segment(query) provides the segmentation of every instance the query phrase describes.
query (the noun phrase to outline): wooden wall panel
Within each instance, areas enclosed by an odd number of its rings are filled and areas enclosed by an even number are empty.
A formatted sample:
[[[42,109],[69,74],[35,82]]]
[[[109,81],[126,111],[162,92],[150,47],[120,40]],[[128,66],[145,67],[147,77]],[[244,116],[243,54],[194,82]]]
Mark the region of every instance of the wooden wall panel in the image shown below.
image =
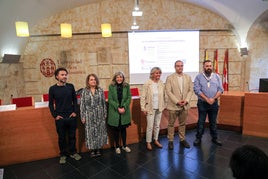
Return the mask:
[[[54,121],[49,112],[48,108],[30,109],[28,108],[24,110],[9,111],[5,112],[0,112],[1,117],[0,119],[1,123],[0,134],[0,165],[5,165],[15,163],[25,162],[30,161],[47,158],[53,157],[58,155],[57,137]]]
[[[268,137],[268,93],[245,93],[244,111],[243,130],[243,134],[246,135],[250,135],[262,137]]]
[[[0,112],[0,120],[1,124],[0,131],[0,166],[43,159],[59,156],[58,139],[56,131],[55,122],[53,117],[52,117],[48,108],[43,108],[26,107],[20,108],[14,111],[10,111]],[[127,128],[127,144],[136,143],[140,141],[138,131],[139,118],[140,112],[139,105],[139,99],[134,99],[133,102],[134,107],[132,111],[133,115],[132,120],[132,125]],[[85,152],[89,150],[85,146],[85,132],[84,125],[80,121],[80,117],[78,117],[77,125],[78,124],[76,136],[77,138],[76,145],[78,152]],[[112,143],[111,133],[107,133],[109,134],[109,139],[108,144],[103,147],[108,148],[113,147]]]
[[[225,125],[234,126],[242,128],[243,117],[244,97],[244,92],[224,92],[224,93],[220,98],[220,108],[218,118],[218,124],[222,124]]]

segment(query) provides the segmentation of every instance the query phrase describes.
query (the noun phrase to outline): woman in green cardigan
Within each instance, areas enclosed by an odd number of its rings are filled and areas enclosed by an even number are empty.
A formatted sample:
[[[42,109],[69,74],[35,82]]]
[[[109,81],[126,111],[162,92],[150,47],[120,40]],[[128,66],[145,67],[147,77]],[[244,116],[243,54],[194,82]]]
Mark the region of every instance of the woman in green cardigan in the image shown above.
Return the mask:
[[[125,78],[123,73],[121,72],[116,72],[113,77],[112,82],[109,86],[108,101],[109,106],[108,111],[108,124],[111,128],[113,133],[114,140],[116,144],[116,151],[115,149],[116,154],[120,154],[121,152],[119,144],[119,137],[121,133],[122,144],[123,143],[122,149],[126,152],[131,152],[130,148],[126,145],[126,129],[130,124],[131,120],[131,115],[129,105],[130,107],[131,99],[131,95],[130,88],[129,84],[125,82]]]

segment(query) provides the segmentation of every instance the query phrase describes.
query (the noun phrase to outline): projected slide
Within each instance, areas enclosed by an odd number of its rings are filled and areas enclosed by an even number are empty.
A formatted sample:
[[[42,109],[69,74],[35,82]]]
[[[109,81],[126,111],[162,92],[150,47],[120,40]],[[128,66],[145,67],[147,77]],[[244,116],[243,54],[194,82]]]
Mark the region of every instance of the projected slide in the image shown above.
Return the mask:
[[[147,31],[145,32],[128,32],[129,58],[130,84],[143,84],[149,77],[149,73],[151,69],[156,66],[160,67],[162,71],[162,77],[161,79],[165,82],[167,76],[170,74],[175,72],[174,65],[175,60],[182,60],[184,63],[184,72],[192,76],[192,80],[194,80],[194,77],[198,74],[199,70],[199,31]]]

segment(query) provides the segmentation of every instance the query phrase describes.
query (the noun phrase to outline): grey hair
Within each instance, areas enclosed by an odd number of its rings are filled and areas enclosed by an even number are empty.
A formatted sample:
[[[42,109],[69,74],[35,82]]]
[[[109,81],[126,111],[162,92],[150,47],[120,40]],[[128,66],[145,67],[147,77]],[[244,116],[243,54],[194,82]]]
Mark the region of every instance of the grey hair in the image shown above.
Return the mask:
[[[116,77],[119,76],[123,77],[123,82],[122,83],[124,87],[127,83],[125,81],[125,76],[123,72],[119,71],[117,73],[116,71],[112,79],[112,83],[110,84],[115,85],[116,85]]]
[[[160,68],[158,67],[153,67],[150,72],[150,79],[153,79],[153,75],[156,71],[160,71],[161,75],[162,73],[162,72]]]

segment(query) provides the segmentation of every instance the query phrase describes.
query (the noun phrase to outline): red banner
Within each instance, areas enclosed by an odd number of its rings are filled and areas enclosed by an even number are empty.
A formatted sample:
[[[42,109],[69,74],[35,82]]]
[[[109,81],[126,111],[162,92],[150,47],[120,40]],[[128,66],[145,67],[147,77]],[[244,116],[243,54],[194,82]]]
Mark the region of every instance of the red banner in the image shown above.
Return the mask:
[[[223,85],[224,91],[228,91],[228,49],[226,49],[225,54],[224,60],[223,73]]]

